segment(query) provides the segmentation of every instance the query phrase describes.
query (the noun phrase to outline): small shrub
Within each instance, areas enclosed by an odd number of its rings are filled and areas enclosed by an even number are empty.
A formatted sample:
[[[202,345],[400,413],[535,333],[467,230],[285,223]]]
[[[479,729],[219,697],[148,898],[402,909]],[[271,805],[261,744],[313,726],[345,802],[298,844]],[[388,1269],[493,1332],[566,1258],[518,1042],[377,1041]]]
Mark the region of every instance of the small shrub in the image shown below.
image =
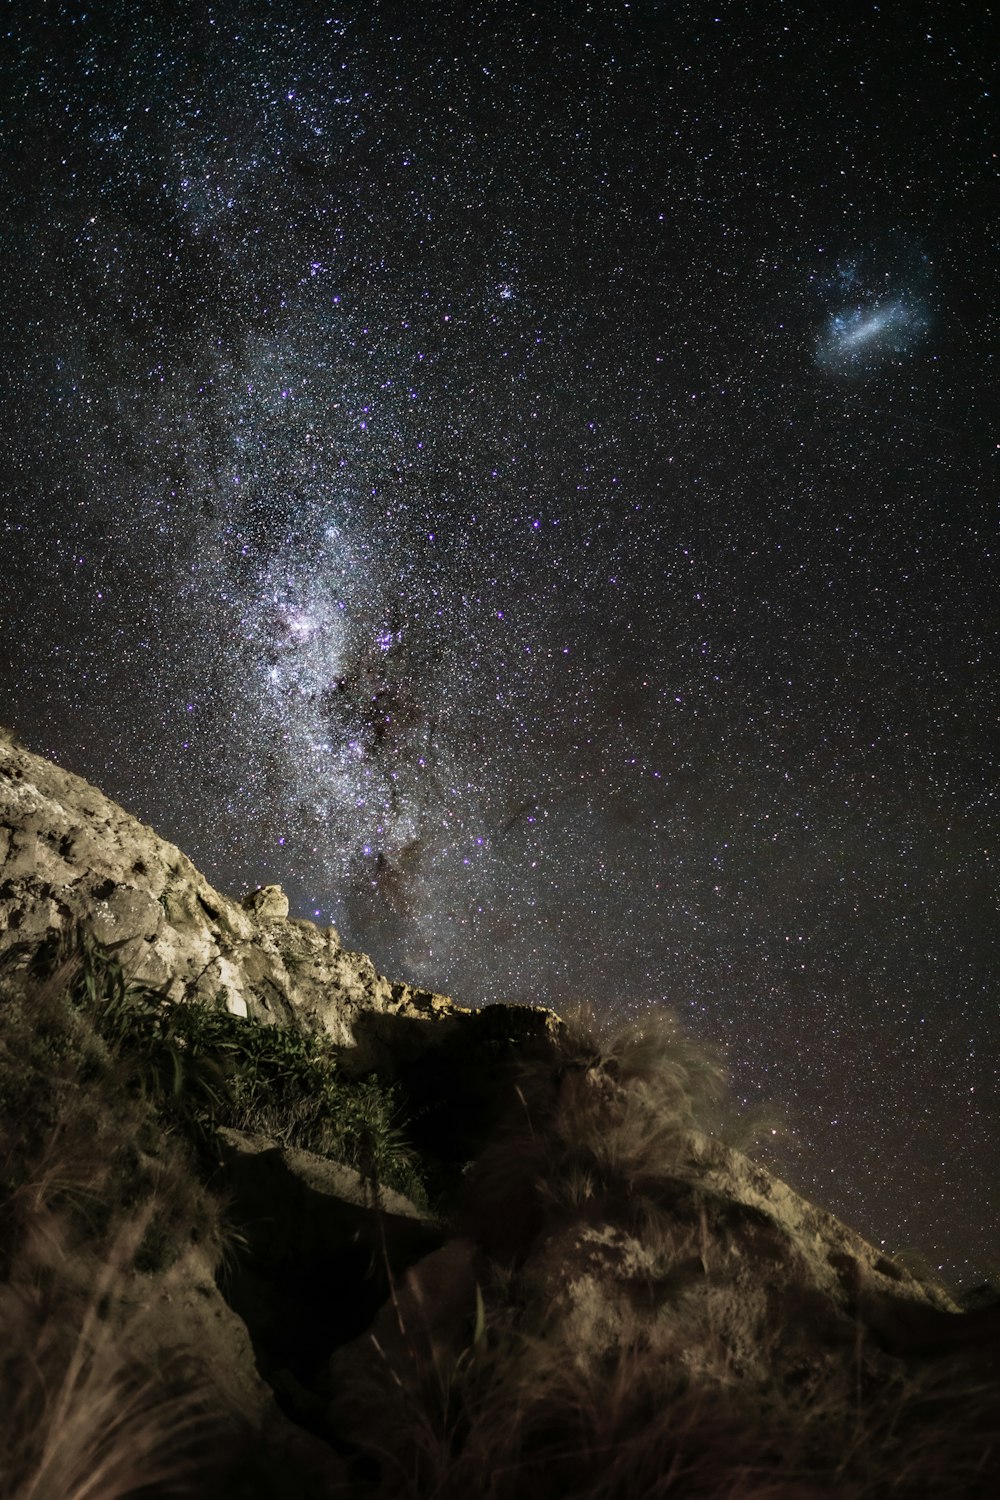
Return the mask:
[[[166,994],[129,982],[114,951],[95,942],[84,929],[54,941],[36,958],[35,969],[48,974],[43,987],[64,1000],[56,1033],[45,1045],[74,1047],[66,1027],[88,1037],[98,1071],[112,1071],[128,1093],[149,1106],[163,1125],[202,1148],[217,1127],[226,1126],[259,1134],[345,1162],[378,1184],[395,1188],[423,1202],[424,1192],[415,1154],[405,1140],[393,1091],[374,1078],[347,1081],[339,1072],[336,1049],[329,1039],[292,1028],[261,1023],[203,1003],[171,1001]],[[37,1043],[45,1040],[45,1026],[35,998],[33,1006]]]

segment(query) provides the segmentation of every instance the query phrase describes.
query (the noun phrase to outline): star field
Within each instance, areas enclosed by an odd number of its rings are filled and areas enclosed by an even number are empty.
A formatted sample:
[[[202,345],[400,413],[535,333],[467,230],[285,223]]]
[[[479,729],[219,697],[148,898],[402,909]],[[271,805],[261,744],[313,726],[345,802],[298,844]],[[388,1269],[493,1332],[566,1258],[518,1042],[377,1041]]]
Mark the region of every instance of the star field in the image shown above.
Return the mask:
[[[913,1246],[956,1279],[998,1274],[997,713],[996,117],[979,6],[710,6],[675,3],[432,6],[251,4],[155,8],[123,2],[8,15],[3,259],[5,436],[1,496],[0,719],[174,839],[223,890],[280,881],[297,914],[332,923],[385,971],[477,1003],[507,999],[633,1015],[665,1002],[726,1049],[738,1100],[772,1106],[788,1126],[778,1165],[795,1185],[889,1248]]]

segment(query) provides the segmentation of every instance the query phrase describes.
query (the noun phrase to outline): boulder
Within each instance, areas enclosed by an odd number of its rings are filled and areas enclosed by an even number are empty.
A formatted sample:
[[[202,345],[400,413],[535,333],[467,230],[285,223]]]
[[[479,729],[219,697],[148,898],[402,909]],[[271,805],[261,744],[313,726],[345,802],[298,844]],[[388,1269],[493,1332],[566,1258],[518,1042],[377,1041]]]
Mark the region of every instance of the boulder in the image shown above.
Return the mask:
[[[257,889],[246,896],[241,903],[244,910],[250,913],[260,921],[283,920],[289,916],[289,902],[280,885],[272,884]]]
[[[385,1187],[377,1190],[350,1167],[262,1137],[227,1129],[218,1132],[219,1162],[213,1185],[224,1194],[241,1241],[225,1283],[227,1299],[249,1328],[260,1365],[269,1380],[291,1391],[310,1388],[332,1348],[355,1337],[371,1320],[387,1293],[390,1277],[399,1275],[442,1243],[442,1227],[399,1193]]]

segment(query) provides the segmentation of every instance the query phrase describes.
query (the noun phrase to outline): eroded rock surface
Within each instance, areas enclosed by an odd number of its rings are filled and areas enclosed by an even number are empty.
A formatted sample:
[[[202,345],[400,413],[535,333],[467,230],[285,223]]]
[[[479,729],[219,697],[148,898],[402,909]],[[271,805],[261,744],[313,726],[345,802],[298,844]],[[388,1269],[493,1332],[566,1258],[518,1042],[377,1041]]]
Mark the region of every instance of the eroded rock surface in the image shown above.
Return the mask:
[[[407,1136],[449,1208],[447,1225],[346,1166],[268,1138],[216,1129],[205,1169],[235,1228],[232,1252],[218,1279],[194,1244],[164,1275],[132,1278],[120,1313],[146,1363],[182,1359],[194,1385],[216,1387],[223,1407],[296,1472],[316,1475],[324,1497],[382,1472],[384,1497],[427,1436],[440,1443],[441,1402],[467,1401],[458,1444],[438,1457],[468,1481],[447,1493],[477,1494],[498,1453],[512,1484],[496,1495],[586,1493],[588,1489],[518,1489],[517,1462],[536,1474],[536,1448],[572,1396],[590,1421],[616,1400],[630,1442],[672,1401],[701,1420],[711,1407],[709,1446],[731,1418],[734,1392],[757,1422],[779,1413],[775,1442],[747,1449],[748,1462],[776,1462],[784,1437],[815,1408],[851,1419],[833,1445],[834,1465],[854,1435],[858,1401],[894,1400],[928,1361],[943,1361],[956,1393],[941,1419],[950,1431],[969,1396],[994,1401],[999,1321],[995,1302],[973,1315],[746,1156],[694,1124],[701,1072],[669,1030],[604,1053],[544,1011],[494,1005],[478,1012],[379,974],[369,957],[344,950],[336,931],[289,917],[287,897],[271,883],[235,901],[213,889],[185,855],[79,778],[0,740],[0,958],[27,965],[34,948],[80,922],[118,955],[127,974],[178,1000],[199,998],[243,1016],[329,1035],[359,1070],[375,1066],[404,1109]],[[942,1459],[944,1481],[926,1492],[993,1496],[995,1487],[955,1489],[950,1475],[982,1474],[994,1427],[974,1412],[968,1459]],[[504,1447],[499,1429],[516,1428],[529,1408],[539,1412],[527,1447]],[[652,1450],[650,1486],[631,1479],[629,1493],[649,1493],[673,1459]],[[898,1419],[889,1405],[871,1428],[876,1437]],[[829,1492],[799,1487],[797,1475],[783,1497]],[[635,1426],[625,1399],[638,1382]],[[600,1463],[618,1439],[593,1450]],[[914,1432],[924,1417],[906,1407]],[[548,1449],[564,1461],[574,1446]]]
[[[357,1047],[357,1016],[406,1017],[419,1022],[464,1014],[447,998],[380,976],[369,956],[344,949],[336,930],[288,915],[288,900],[278,885],[267,885],[238,902],[214,889],[185,855],[81,778],[24,749],[0,740],[0,955],[16,945],[37,946],[52,932],[84,920],[100,942],[113,947],[129,977],[166,991],[173,999],[196,999],[225,1005],[231,1012],[278,1025],[296,1021],[346,1047]],[[371,1056],[357,1059],[359,1067],[377,1061],[378,1037],[369,1029],[365,1045]]]
[[[958,1384],[996,1377],[983,1352],[995,1335],[997,1311],[965,1315],[944,1288],[914,1276],[827,1212],[813,1205],[744,1154],[694,1131],[679,1139],[676,1161],[648,1190],[641,1212],[624,1197],[617,1205],[583,1194],[556,1200],[543,1184],[538,1213],[524,1214],[523,1194],[540,1186],[539,1161],[525,1144],[523,1175],[510,1155],[487,1201],[489,1225],[479,1212],[467,1217],[469,1233],[453,1238],[406,1270],[366,1333],[337,1349],[318,1378],[330,1431],[374,1453],[406,1451],[397,1438],[401,1416],[430,1389],[448,1389],[474,1367],[486,1393],[476,1418],[495,1401],[509,1401],[511,1421],[547,1388],[585,1390],[597,1371],[619,1371],[667,1391],[692,1395],[703,1405],[738,1394],[766,1411],[773,1397],[794,1415],[796,1400],[848,1412],[862,1387],[867,1395],[919,1376],[919,1365],[901,1363],[912,1354],[966,1356],[953,1367]],[[499,1223],[514,1233],[483,1233]],[[611,1381],[606,1400],[621,1401]]]

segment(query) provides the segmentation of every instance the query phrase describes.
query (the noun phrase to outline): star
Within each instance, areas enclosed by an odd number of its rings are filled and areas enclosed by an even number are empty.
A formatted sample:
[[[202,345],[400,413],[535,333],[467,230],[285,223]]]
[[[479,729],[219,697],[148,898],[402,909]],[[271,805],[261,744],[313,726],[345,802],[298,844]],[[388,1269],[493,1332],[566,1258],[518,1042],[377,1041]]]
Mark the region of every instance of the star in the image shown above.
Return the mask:
[[[233,893],[280,882],[298,916],[331,921],[384,972],[473,1003],[590,1001],[608,1021],[673,1004],[699,1038],[727,1042],[736,1098],[772,1102],[797,1130],[794,1183],[880,1240],[925,1244],[954,1277],[983,1274],[994,1259],[998,943],[988,851],[996,847],[995,392],[1000,335],[987,41],[944,5],[934,47],[881,8],[860,22],[820,6],[799,26],[776,0],[715,16],[689,4],[483,5],[457,30],[440,7],[356,6],[340,21],[296,0],[279,8],[221,1],[195,33],[175,7],[123,3],[53,20],[48,7],[13,7],[4,169],[10,233],[0,242],[5,433],[0,448],[0,718],[177,842],[215,884]]]

